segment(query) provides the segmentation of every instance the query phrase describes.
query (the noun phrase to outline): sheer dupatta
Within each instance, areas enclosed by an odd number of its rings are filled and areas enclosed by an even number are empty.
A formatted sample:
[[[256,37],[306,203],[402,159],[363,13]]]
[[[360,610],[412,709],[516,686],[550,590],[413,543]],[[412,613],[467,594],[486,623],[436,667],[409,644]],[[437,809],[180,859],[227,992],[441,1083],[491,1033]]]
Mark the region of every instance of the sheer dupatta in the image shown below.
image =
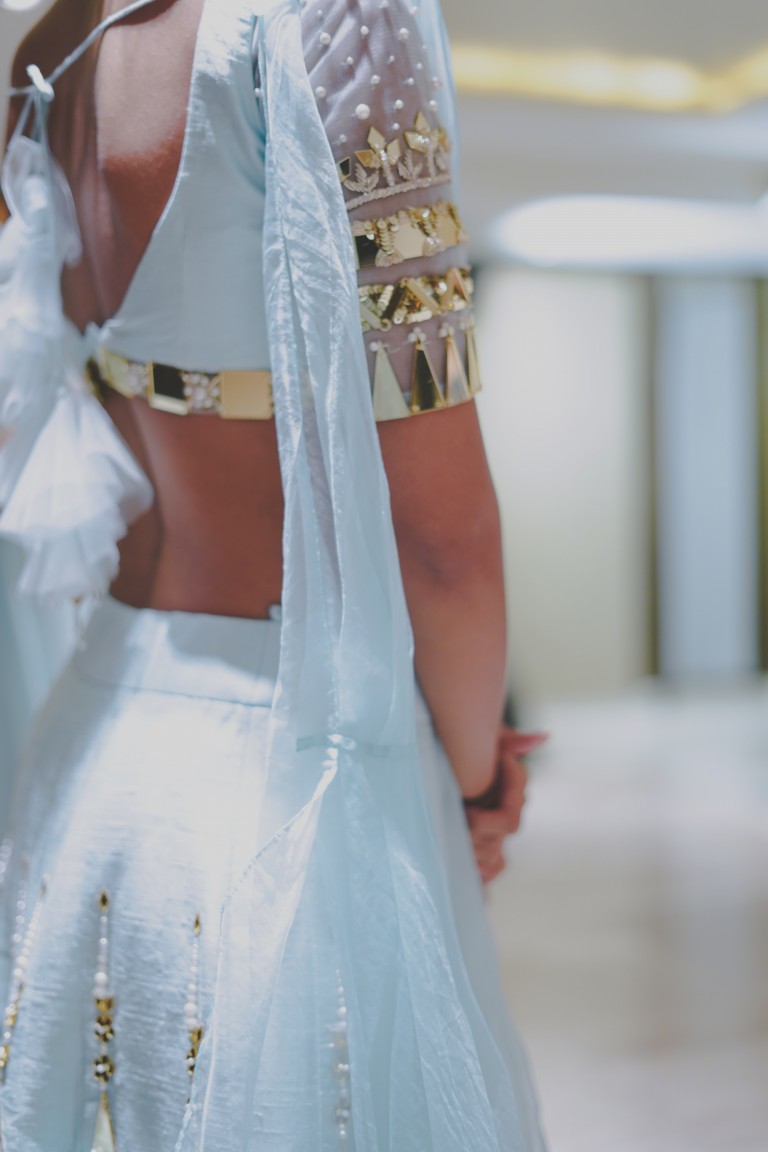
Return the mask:
[[[280,671],[272,715],[268,782],[258,826],[243,812],[236,834],[239,844],[259,844],[246,873],[236,878],[223,912],[218,975],[189,1107],[176,1152],[348,1149],[369,1152],[492,1152],[523,1147],[509,1074],[478,1010],[464,970],[423,791],[415,737],[412,643],[372,406],[359,318],[353,249],[338,175],[305,69],[298,4],[284,0],[258,19],[258,61],[266,108],[268,197],[265,230],[265,264],[273,380],[285,501],[283,618]],[[424,5],[427,29],[436,14]]]

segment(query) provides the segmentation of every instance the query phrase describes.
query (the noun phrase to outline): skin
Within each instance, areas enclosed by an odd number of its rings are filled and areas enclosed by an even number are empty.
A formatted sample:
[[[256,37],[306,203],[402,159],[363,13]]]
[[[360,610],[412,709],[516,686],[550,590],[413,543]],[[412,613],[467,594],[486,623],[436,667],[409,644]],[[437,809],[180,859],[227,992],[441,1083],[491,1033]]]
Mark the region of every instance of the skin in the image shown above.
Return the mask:
[[[416,672],[437,730],[465,797],[481,794],[501,771],[520,775],[498,733],[505,690],[506,630],[499,515],[473,402],[379,427],[405,588],[416,640]],[[71,184],[80,219],[85,258],[62,279],[65,311],[78,327],[103,322],[116,312],[172,189],[180,159],[195,36],[203,0],[167,0],[111,29],[82,61],[58,82],[50,119],[51,145]],[[115,394],[107,398],[108,412],[156,487],[156,505],[131,529],[121,545],[121,571],[111,590],[116,598],[134,606],[261,618],[281,596],[282,499],[274,421],[226,421],[204,415],[182,418],[149,409],[142,400],[129,401]],[[47,73],[83,39],[102,13],[101,0],[58,0],[20,48],[14,67],[14,84],[26,84],[25,66],[34,61]],[[486,874],[499,864],[501,841],[515,818],[485,828]],[[483,828],[488,813],[475,813],[474,829]],[[123,4],[104,0],[104,16]],[[11,106],[11,129],[19,107]]]
[[[503,724],[498,733],[497,754],[499,789],[498,803],[490,810],[483,810],[468,802],[466,809],[469,828],[478,867],[483,883],[488,884],[502,872],[505,866],[502,845],[505,838],[518,831],[521,821],[528,778],[524,758],[543,744],[548,738],[547,733],[523,733]]]

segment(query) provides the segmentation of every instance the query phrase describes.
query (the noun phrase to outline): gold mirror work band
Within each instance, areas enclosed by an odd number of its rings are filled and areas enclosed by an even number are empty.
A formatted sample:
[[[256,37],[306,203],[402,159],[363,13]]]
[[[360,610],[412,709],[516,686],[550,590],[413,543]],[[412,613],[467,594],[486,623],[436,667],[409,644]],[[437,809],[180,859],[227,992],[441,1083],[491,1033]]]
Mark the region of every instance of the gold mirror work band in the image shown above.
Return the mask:
[[[212,413],[226,419],[271,419],[274,413],[270,371],[233,370],[214,373],[193,372],[155,363],[138,363],[127,359],[101,346],[87,366],[91,382],[98,387],[107,386],[129,398],[142,396],[152,408],[177,415]]]
[[[471,306],[474,288],[473,279],[468,269],[451,268],[446,273],[435,275],[404,278],[392,284],[362,286],[358,289],[363,330],[387,331],[394,326],[418,324],[433,318],[463,311]]]
[[[224,371],[212,374],[180,370],[166,365],[134,362],[101,347],[87,365],[89,378],[96,395],[109,388],[128,398],[143,397],[152,408],[175,415],[206,413],[237,420],[271,419],[274,414],[270,372],[263,371]],[[379,339],[370,344],[373,354],[372,397],[376,421],[391,420],[456,405],[473,399],[481,387],[472,314],[467,312],[459,318],[459,332],[446,322],[428,343],[418,326],[411,329],[407,343],[412,346],[411,366],[408,379],[401,383],[390,362],[387,345]]]
[[[456,204],[439,201],[432,205],[404,208],[394,215],[363,221],[353,221],[351,226],[356,248],[358,268],[387,267],[412,259],[428,257],[467,242],[467,235],[463,227]]]

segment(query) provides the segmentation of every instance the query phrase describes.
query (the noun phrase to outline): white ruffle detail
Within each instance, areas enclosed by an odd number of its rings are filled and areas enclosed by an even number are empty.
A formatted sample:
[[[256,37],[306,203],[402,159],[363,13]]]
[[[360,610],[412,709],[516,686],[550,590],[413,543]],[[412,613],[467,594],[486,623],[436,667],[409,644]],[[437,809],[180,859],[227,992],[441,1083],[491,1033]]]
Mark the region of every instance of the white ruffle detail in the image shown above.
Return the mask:
[[[151,487],[99,404],[89,394],[68,388],[59,392],[52,413],[37,438],[17,484],[0,519],[0,533],[22,545],[27,555],[18,590],[48,599],[102,595],[118,571],[117,541],[124,536],[128,525],[152,503]]]
[[[12,141],[3,169],[2,187],[11,215],[0,235],[0,534],[17,542],[27,554],[18,590],[48,599],[97,595],[106,591],[118,568],[117,541],[126,533],[127,525],[152,503],[152,488],[97,401],[90,395],[84,381],[84,344],[63,315],[60,288],[61,266],[80,259],[81,245],[71,195],[65,177],[42,143],[23,137]]]

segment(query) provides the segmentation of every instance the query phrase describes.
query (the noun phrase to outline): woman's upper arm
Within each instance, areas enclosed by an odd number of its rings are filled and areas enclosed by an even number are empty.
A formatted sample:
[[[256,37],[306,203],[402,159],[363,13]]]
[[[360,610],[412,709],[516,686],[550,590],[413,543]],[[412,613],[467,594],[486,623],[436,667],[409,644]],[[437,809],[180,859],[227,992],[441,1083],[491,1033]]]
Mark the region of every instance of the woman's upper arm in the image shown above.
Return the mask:
[[[401,550],[411,544],[439,562],[466,541],[466,532],[495,519],[496,505],[472,397],[479,387],[466,237],[455,197],[452,144],[441,121],[440,105],[450,94],[449,77],[440,74],[440,52],[424,42],[408,0],[364,0],[352,6],[345,0],[316,0],[305,7],[302,19],[306,62],[318,105],[337,165],[355,246],[363,332],[367,350],[374,405],[391,493],[393,516]]]
[[[350,222],[357,263],[361,320],[368,357],[375,415],[378,421],[390,421],[469,401],[478,387],[466,239],[454,193],[452,143],[441,120],[441,102],[450,97],[449,77],[440,74],[441,52],[424,42],[412,6],[404,0],[361,0],[353,6],[346,0],[318,0],[307,5],[302,16],[306,64],[336,163]]]
[[[467,403],[426,417],[378,423],[383,458],[389,484],[393,519],[401,555],[407,552],[436,575],[449,577],[453,571],[460,573],[467,564],[482,559],[478,552],[500,547],[498,507],[484,449],[475,404]]]

